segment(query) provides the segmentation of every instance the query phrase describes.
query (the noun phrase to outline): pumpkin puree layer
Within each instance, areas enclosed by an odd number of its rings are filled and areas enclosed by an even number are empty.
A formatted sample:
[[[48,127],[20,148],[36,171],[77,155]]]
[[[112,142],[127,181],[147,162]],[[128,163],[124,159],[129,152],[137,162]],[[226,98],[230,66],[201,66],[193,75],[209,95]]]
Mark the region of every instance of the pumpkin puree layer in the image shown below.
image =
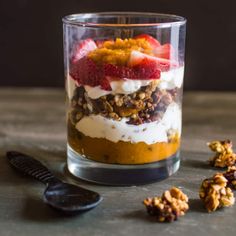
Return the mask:
[[[69,129],[68,136],[68,142],[71,148],[80,154],[84,156],[95,161],[100,162],[112,164],[141,164],[150,163],[162,160],[167,158],[171,156],[177,152],[180,146],[180,139],[177,135],[168,142],[160,142],[153,144],[149,145],[143,142],[135,143],[126,142],[122,141],[115,143],[103,138],[92,138],[84,135],[73,128],[74,130]]]

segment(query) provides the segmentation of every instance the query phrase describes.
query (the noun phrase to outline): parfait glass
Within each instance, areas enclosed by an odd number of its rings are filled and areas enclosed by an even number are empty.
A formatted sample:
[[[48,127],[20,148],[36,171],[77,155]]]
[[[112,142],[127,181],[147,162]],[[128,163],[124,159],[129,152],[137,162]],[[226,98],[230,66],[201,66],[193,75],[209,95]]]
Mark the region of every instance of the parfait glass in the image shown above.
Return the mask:
[[[68,169],[73,175],[92,182],[115,185],[124,185],[143,184],[157,181],[168,177],[178,170],[180,163],[181,123],[182,117],[181,112],[184,69],[184,57],[186,22],[185,18],[179,16],[153,13],[121,12],[105,12],[101,13],[76,14],[63,17],[64,43],[64,54],[67,108],[67,132],[68,138],[67,159]]]

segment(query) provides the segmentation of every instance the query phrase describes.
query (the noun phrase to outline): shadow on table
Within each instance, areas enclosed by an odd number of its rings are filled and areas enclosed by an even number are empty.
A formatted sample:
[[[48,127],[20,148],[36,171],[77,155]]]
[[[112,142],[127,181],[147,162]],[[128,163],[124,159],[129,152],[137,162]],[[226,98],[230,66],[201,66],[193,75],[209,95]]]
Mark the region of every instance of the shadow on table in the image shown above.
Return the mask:
[[[137,210],[123,214],[122,217],[128,220],[128,219],[133,220],[131,219],[135,220],[139,220],[148,222],[152,223],[156,223],[157,221],[155,216],[149,216],[145,209],[139,210]]]
[[[45,223],[50,222],[63,221],[63,223],[66,219],[70,220],[73,217],[78,217],[82,216],[84,212],[75,214],[66,214],[58,210],[52,208],[48,205],[44,203],[42,199],[39,199],[28,196],[25,200],[25,203],[24,208],[22,212],[22,217],[25,219],[30,221],[45,222]]]
[[[212,168],[205,160],[205,162],[201,160],[187,159],[186,160],[182,160],[181,163],[182,166],[187,167],[197,168],[204,169],[212,169]]]
[[[207,213],[206,209],[204,208],[203,203],[200,199],[189,199],[189,212],[194,212],[203,213]]]
[[[181,151],[181,166],[186,167],[194,168],[205,169],[217,170],[217,168],[210,166],[209,162],[208,161],[211,156],[208,154],[204,152],[195,152],[185,151]]]
[[[39,221],[41,222],[56,221],[63,218],[63,216],[59,214],[53,209],[52,209],[44,203],[42,199],[37,199],[29,196],[25,199],[25,203],[24,208],[22,214],[23,218],[24,218],[31,221]]]

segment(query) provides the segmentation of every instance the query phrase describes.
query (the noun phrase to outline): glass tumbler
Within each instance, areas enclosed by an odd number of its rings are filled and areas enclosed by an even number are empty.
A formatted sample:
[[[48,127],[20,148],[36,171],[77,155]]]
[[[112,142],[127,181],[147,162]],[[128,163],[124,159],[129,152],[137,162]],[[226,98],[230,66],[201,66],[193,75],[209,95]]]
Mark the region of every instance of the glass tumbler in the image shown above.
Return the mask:
[[[98,183],[116,185],[133,185],[154,182],[168,177],[178,170],[180,163],[179,153],[181,138],[181,123],[182,117],[181,112],[184,69],[184,57],[186,22],[185,18],[179,16],[153,13],[119,12],[106,12],[102,13],[73,14],[63,18],[64,42],[64,55],[67,102],[67,127],[68,139],[67,160],[69,172],[82,179]]]

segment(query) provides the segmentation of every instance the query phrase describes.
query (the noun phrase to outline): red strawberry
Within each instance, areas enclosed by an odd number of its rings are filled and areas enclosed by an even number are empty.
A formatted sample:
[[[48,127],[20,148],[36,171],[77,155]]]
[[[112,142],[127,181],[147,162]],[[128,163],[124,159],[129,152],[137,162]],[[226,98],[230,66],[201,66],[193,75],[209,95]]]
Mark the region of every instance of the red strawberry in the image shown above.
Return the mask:
[[[136,39],[142,38],[149,42],[149,43],[154,50],[156,48],[162,45],[160,43],[158,40],[151,36],[147,34],[143,34],[133,37]]]
[[[104,72],[105,76],[115,77],[120,78],[139,79],[152,79],[150,78],[156,79],[160,77],[160,70],[158,69],[156,61],[150,60],[146,58],[144,58],[139,64],[129,67],[122,66],[118,66],[111,64],[105,64],[103,67]]]
[[[75,63],[71,65],[70,72],[70,74],[74,80],[75,79],[80,84],[87,85],[96,86],[100,84],[100,78],[101,74],[100,71],[98,67],[92,60],[87,58],[88,57],[83,57]]]
[[[98,86],[100,85],[102,89],[110,91],[111,89],[109,81],[104,75],[103,70],[100,66],[96,65],[96,63],[92,60],[86,57],[84,57],[79,60],[71,65],[70,72],[71,77],[78,82],[78,84],[84,85],[88,85],[93,87]]]
[[[135,66],[141,64],[144,59],[146,59],[151,62],[155,62],[156,63],[156,67],[162,71],[166,71],[170,69],[170,67],[174,67],[178,66],[178,64],[177,62],[168,60],[168,59],[156,57],[145,54],[138,51],[132,51],[130,55],[129,63],[128,63],[129,65],[134,67]]]
[[[90,52],[96,49],[97,47],[96,43],[92,39],[88,38],[89,39],[84,40],[78,45],[76,47],[75,54],[72,60],[74,63],[85,56]]]
[[[157,62],[153,60],[147,59],[149,58],[144,58],[140,63],[132,67],[132,68],[135,72],[135,75],[140,79],[156,79],[160,78],[160,70],[159,70]]]
[[[110,85],[109,78],[105,76],[106,77],[102,77],[104,78],[100,81],[100,85],[103,90],[111,91],[112,89]]]
[[[154,55],[157,57],[168,59],[171,59],[171,56],[173,59],[174,53],[174,49],[172,45],[170,44],[165,44],[159,47],[154,49]]]
[[[131,68],[123,66],[119,66],[111,64],[104,64],[103,67],[104,75],[107,76],[121,78],[135,78],[136,76],[134,72]]]

